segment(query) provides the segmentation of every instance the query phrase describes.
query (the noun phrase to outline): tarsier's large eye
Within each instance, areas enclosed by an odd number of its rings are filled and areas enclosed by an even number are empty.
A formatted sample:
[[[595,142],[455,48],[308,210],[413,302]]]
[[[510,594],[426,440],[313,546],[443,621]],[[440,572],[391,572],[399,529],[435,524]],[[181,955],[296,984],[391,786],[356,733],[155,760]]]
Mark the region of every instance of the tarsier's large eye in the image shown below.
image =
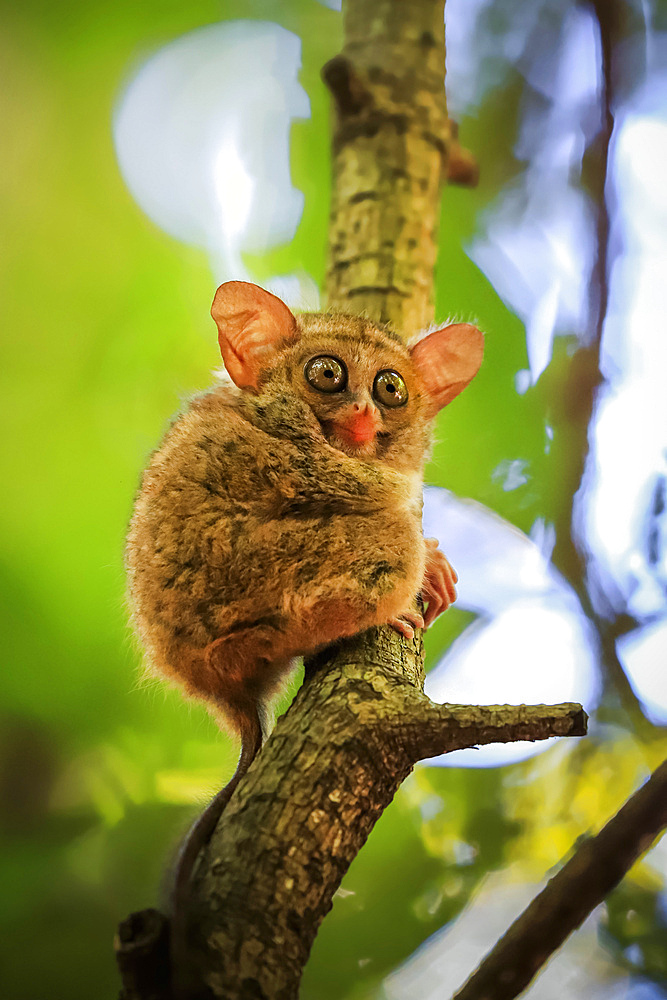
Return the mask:
[[[316,356],[308,361],[304,368],[304,374],[308,382],[316,389],[325,393],[334,393],[344,390],[347,384],[347,373],[344,363],[340,360],[331,356]]]
[[[376,400],[385,406],[390,407],[398,407],[405,404],[408,399],[408,390],[402,377],[398,372],[388,369],[381,371],[376,375],[373,386],[373,394]]]

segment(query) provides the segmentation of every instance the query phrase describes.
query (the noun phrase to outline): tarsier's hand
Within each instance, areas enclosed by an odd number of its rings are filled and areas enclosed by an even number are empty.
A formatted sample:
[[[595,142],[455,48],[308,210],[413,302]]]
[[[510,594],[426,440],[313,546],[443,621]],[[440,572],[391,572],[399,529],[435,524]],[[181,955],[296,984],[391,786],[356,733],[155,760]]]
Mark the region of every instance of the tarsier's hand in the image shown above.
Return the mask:
[[[428,605],[424,615],[424,627],[428,628],[442,612],[446,610],[456,599],[455,585],[458,580],[458,576],[443,553],[438,547],[438,540],[427,538],[425,542],[426,546],[426,562],[424,578],[422,586],[422,598]]]
[[[416,628],[428,628],[438,616],[456,600],[455,584],[459,581],[456,572],[438,546],[437,539],[425,539],[426,549],[426,559],[425,572],[421,592],[422,597],[427,606],[423,616],[418,611],[410,610],[390,619],[387,623],[398,633],[408,639],[412,639]]]
[[[418,611],[412,610],[407,610],[399,615],[389,619],[387,623],[390,627],[400,635],[409,640],[414,639],[415,629],[425,627],[425,622],[423,617]]]

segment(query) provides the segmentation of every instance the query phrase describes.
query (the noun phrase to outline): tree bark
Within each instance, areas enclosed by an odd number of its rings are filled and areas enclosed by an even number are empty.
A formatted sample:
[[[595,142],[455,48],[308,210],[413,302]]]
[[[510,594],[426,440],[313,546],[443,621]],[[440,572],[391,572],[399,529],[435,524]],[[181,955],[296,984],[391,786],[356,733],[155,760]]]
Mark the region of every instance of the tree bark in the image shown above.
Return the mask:
[[[325,66],[323,75],[334,97],[333,178],[327,289],[328,306],[339,311],[362,312],[375,321],[388,322],[405,339],[433,322],[432,289],[437,247],[437,226],[442,178],[447,168],[450,133],[445,97],[444,0],[412,0],[408,5],[391,0],[353,0],[344,5],[345,44],[342,53]]]

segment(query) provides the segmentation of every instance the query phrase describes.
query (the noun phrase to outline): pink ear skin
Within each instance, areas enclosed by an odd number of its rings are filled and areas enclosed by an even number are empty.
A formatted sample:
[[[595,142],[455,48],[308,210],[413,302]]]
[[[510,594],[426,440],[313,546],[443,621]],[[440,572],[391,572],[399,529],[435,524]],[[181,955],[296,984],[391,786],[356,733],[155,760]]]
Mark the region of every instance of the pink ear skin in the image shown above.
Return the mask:
[[[413,362],[421,378],[428,402],[427,406],[428,416],[433,416],[459,394],[471,381],[479,369],[483,356],[484,342],[482,333],[472,324],[452,324],[429,334],[415,344],[410,351]]]
[[[299,337],[295,318],[287,306],[276,296],[252,283],[240,281],[229,281],[218,286],[210,312],[218,328],[218,339],[225,368],[236,385],[242,389],[257,390],[261,372],[265,369],[272,353]]]

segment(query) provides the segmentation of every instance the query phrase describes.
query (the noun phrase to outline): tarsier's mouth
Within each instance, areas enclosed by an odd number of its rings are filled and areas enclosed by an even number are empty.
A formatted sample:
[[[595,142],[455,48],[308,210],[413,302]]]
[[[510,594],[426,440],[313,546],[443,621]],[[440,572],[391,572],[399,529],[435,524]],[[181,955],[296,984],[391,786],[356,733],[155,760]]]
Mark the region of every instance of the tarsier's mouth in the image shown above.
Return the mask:
[[[375,440],[382,426],[382,422],[371,408],[366,407],[362,410],[352,411],[348,410],[341,418],[330,420],[326,422],[332,434],[347,443],[357,446],[371,445]]]
[[[353,451],[368,455],[376,450],[378,434],[374,431],[369,433],[364,432],[360,433],[357,429],[346,424],[332,421],[327,421],[324,425],[325,436],[332,443],[341,450],[348,452]]]
[[[353,443],[358,444],[367,444],[375,441],[376,433],[374,430],[359,429],[343,425],[335,425],[335,433],[344,438],[349,440]]]
[[[377,429],[370,422],[352,421],[339,421],[331,420],[325,422],[325,429],[330,436],[334,436],[351,443],[360,445],[370,443],[375,440],[377,433]]]

